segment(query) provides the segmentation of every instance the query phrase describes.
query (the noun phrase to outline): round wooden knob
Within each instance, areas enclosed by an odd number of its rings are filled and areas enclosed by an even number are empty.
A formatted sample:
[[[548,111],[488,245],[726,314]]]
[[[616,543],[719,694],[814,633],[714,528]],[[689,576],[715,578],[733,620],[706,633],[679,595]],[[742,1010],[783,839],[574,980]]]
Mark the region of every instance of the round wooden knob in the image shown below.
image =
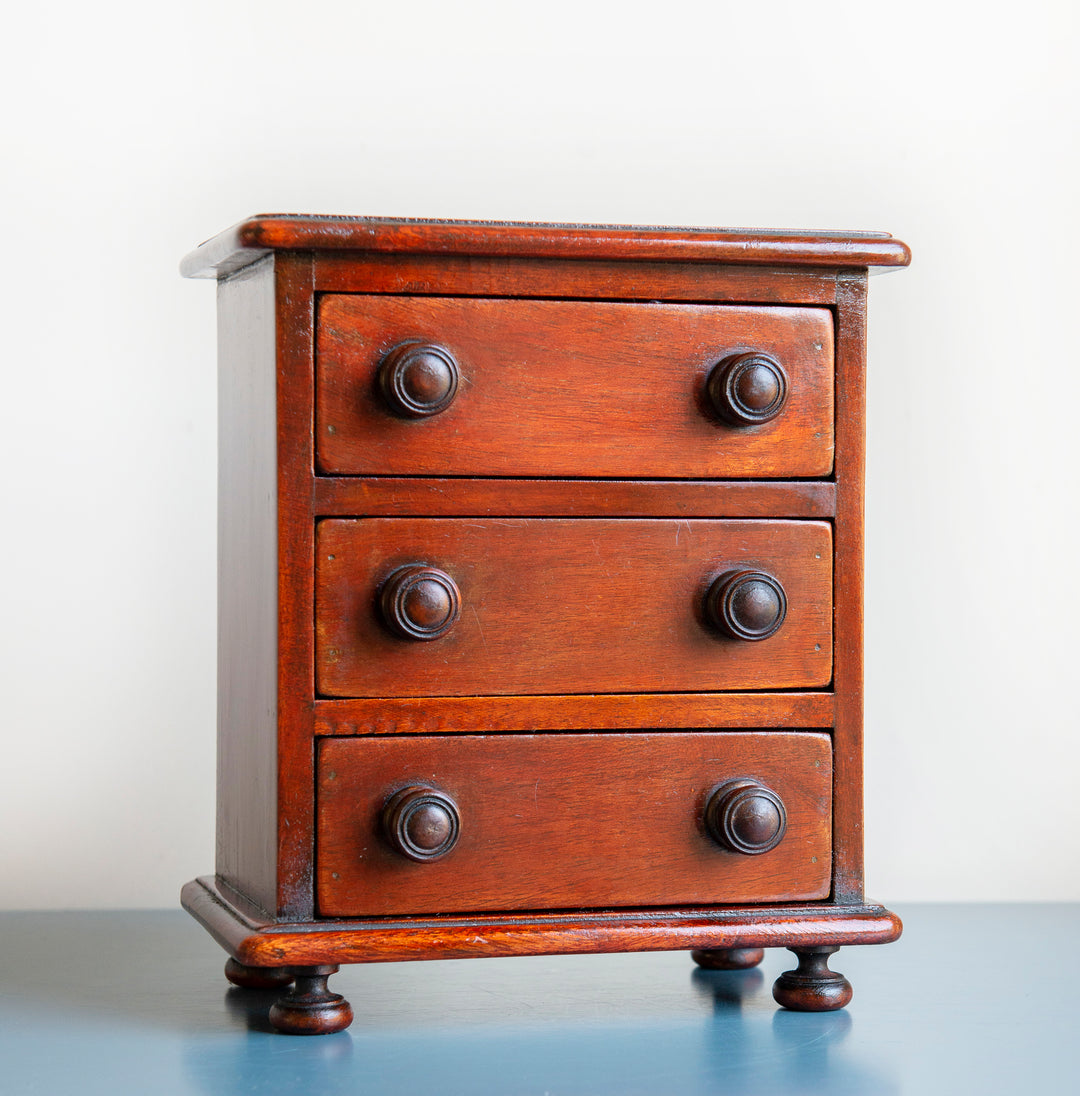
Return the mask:
[[[786,374],[778,361],[770,355],[759,352],[749,352],[728,357],[716,365],[710,373],[707,382],[707,391],[711,402],[718,415],[733,426],[753,426],[769,422],[780,414],[786,401],[788,387]]]
[[[450,852],[456,844],[460,833],[460,818],[455,802],[445,793],[425,785],[414,785],[400,790],[387,803],[382,814],[382,823],[385,836],[396,851],[413,860],[423,862],[441,858]]]
[[[459,379],[459,370],[454,357],[443,347],[420,343],[412,343],[399,346],[390,351],[380,364],[378,377],[380,388],[391,411],[400,417],[420,418],[438,414],[448,407],[456,395]]]
[[[784,622],[787,606],[785,591],[777,579],[767,573],[751,570],[728,572],[715,580],[706,595],[706,615],[715,626],[732,638],[747,641],[763,640],[775,634]]]
[[[387,579],[380,594],[380,606],[384,621],[391,631],[403,638],[417,640],[433,640],[445,634],[455,622],[460,612],[460,593],[454,580],[446,573],[435,568],[423,566],[410,566],[398,570]]]
[[[768,852],[779,844],[786,830],[786,810],[780,797],[768,787],[753,779],[746,778],[728,781],[714,792],[707,803],[705,814],[706,826],[711,837],[720,844],[735,852],[752,855]]]

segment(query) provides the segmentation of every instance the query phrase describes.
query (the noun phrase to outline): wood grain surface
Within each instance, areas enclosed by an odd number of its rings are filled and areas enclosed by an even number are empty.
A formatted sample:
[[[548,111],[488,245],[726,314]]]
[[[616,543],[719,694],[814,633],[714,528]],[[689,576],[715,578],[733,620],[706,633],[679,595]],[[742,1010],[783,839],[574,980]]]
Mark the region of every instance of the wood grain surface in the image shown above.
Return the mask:
[[[905,266],[911,259],[907,246],[882,232],[785,231],[765,229],[563,224],[430,220],[283,214],[270,213],[253,216],[205,242],[182,261],[181,271],[186,277],[223,276],[272,249],[309,251],[529,257],[533,258],[616,259],[832,267]]]
[[[384,696],[697,691],[822,687],[831,681],[832,566],[831,527],[824,522],[671,520],[427,519],[327,519],[318,525],[316,575],[316,655],[318,691],[327,696]],[[379,589],[394,571],[411,563],[438,568],[452,577],[461,593],[460,618],[445,635],[428,643],[397,638],[383,625],[377,606]],[[750,566],[777,577],[787,592],[787,618],[775,636],[754,643],[726,638],[704,621],[704,596],[717,575]]]
[[[723,517],[830,518],[834,515],[835,485],[829,481],[697,481],[420,477],[319,477],[314,484],[314,513],[320,516],[434,516],[573,517]]]
[[[320,299],[317,342],[316,451],[320,471],[336,474],[734,478],[815,477],[828,475],[833,465],[833,355],[831,314],[827,309],[336,295]],[[411,339],[440,346],[455,356],[462,374],[458,394],[447,410],[421,421],[403,420],[390,413],[377,387],[378,366],[389,350]],[[769,353],[780,362],[788,376],[788,399],[781,415],[764,425],[737,427],[720,422],[704,391],[709,371],[727,356],[753,350]]]
[[[276,277],[274,319],[276,335],[277,477],[278,520],[277,533],[279,611],[277,625],[278,695],[278,738],[277,911],[285,919],[313,915],[312,863],[314,856],[313,753],[311,745],[311,698],[314,692],[312,609],[314,598],[314,529],[310,506],[313,468],[314,334],[315,301],[311,255],[303,253],[285,253],[275,257]]]
[[[793,305],[831,305],[835,300],[836,273],[811,267],[786,268],[617,260],[547,259],[540,261],[517,257],[368,253],[364,254],[320,252],[316,256],[315,272],[317,292],[333,292],[482,297],[584,298],[597,300],[761,303]]]
[[[317,897],[319,916],[413,915],[467,911],[775,901],[824,898],[830,893],[831,741],[825,734],[715,732],[681,734],[456,736],[331,739],[321,742],[317,767],[318,833]],[[759,856],[725,851],[705,834],[702,816],[708,794],[729,779],[749,775],[779,793],[788,813],[787,834],[776,848]],[[419,782],[447,793],[458,806],[462,825],[456,848],[439,861],[416,863],[395,852],[381,834],[379,816],[394,791]]]
[[[319,736],[346,735],[537,731],[542,730],[624,730],[650,728],[831,728],[836,704],[833,692],[762,692],[450,697],[421,697],[349,699],[319,699],[314,702],[314,733]]]
[[[444,916],[410,919],[321,919],[312,923],[271,921],[208,876],[187,882],[182,891],[182,904],[228,952],[243,963],[259,966],[332,963],[396,962],[414,960],[748,947],[814,946],[887,943],[899,938],[903,927],[899,917],[878,904],[838,906],[823,902],[804,904],[767,904],[754,907],[698,907],[608,911],[526,912]]]

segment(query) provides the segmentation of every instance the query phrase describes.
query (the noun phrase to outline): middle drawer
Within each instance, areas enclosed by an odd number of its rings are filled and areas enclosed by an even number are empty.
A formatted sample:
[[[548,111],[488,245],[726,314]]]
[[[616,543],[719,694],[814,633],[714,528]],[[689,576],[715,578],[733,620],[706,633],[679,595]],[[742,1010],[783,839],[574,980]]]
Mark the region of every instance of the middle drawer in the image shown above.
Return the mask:
[[[324,520],[318,525],[316,576],[316,671],[318,692],[329,697],[381,697],[697,691],[825,687],[832,675],[832,534],[827,522],[770,520],[374,518]]]

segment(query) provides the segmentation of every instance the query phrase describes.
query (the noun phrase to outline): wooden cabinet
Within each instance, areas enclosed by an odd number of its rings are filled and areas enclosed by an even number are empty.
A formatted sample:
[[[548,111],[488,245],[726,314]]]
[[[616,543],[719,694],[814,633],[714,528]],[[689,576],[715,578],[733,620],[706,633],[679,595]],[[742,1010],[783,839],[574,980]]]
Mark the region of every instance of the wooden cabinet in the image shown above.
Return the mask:
[[[216,874],[187,884],[182,902],[231,954],[226,973],[237,985],[283,987],[270,1019],[283,1032],[338,1031],[352,1020],[348,1004],[326,986],[338,963],[682,947],[713,969],[754,965],[765,946],[790,946],[800,965],[778,980],[773,995],[790,1009],[842,1008],[852,989],[825,961],[842,944],[889,942],[901,932],[897,917],[865,899],[862,886],[862,496],[865,292],[870,269],[907,265],[908,250],[891,236],[371,220],[358,218],[255,217],[201,246],[182,265],[185,275],[218,278],[220,343],[220,504],[218,844]]]

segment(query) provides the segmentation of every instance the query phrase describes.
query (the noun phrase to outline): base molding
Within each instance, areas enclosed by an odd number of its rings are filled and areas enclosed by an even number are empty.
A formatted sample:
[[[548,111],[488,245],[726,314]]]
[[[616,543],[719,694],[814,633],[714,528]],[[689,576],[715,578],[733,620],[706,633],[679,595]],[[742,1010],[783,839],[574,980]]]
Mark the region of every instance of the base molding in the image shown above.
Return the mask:
[[[641,951],[738,949],[774,947],[807,948],[889,943],[899,937],[903,928],[899,917],[877,904],[843,906],[826,903],[761,907],[718,907],[670,910],[665,909],[427,917],[280,922],[260,913],[211,877],[201,877],[183,886],[181,903],[237,962],[249,967],[308,966],[435,959]]]

